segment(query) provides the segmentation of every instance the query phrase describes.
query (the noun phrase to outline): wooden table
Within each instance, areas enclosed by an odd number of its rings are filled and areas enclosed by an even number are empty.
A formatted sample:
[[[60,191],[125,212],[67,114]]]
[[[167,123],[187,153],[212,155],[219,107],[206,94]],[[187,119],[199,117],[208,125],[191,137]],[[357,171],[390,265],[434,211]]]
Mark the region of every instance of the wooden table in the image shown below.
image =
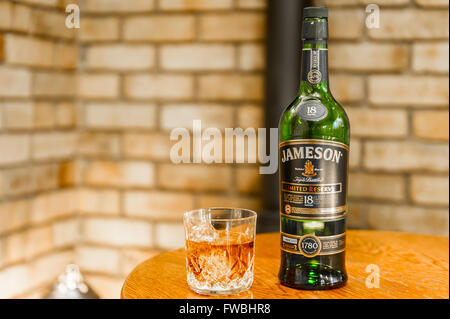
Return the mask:
[[[302,291],[288,288],[280,285],[277,276],[279,264],[279,233],[258,235],[256,241],[255,278],[252,288],[248,291],[228,298],[280,299],[336,298],[355,299],[366,298],[370,299],[381,298],[449,298],[449,241],[448,237],[372,231],[347,231],[347,269],[349,276],[348,284],[343,288],[326,291]],[[122,299],[180,299],[217,298],[198,295],[190,290],[186,282],[185,257],[184,249],[161,254],[144,262],[135,268],[125,281],[121,293]],[[380,271],[379,288],[367,288],[365,279],[371,274],[366,272],[366,267],[372,264],[378,266]]]

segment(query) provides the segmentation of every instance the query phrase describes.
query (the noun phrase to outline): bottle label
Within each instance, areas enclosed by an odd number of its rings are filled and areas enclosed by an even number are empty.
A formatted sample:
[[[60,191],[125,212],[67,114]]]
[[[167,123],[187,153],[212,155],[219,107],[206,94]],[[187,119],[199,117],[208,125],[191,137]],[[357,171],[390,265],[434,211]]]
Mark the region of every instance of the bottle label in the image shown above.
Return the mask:
[[[310,48],[308,49],[303,49],[303,60],[302,81],[306,81],[313,85],[318,84],[323,81],[328,81],[328,55],[327,57],[328,51],[327,49]]]
[[[327,220],[340,218],[346,215],[348,158],[349,147],[342,143],[321,140],[300,139],[285,141],[280,144],[279,160],[280,166],[280,206],[281,214],[293,218]]]
[[[295,254],[299,254],[304,256],[310,258],[317,256],[330,255],[339,253],[345,251],[345,242],[346,238],[345,233],[333,236],[326,236],[320,237],[313,235],[296,236],[291,234],[281,233],[281,249],[287,252]]]
[[[319,121],[327,117],[328,113],[328,109],[318,100],[309,100],[299,106],[298,113],[299,117],[304,120],[309,121]]]
[[[280,167],[280,211],[282,219],[281,240],[281,249],[286,252],[302,255],[310,259],[316,256],[336,254],[345,251],[345,230],[325,236],[315,236],[315,229],[323,228],[325,222],[328,223],[345,217],[347,210],[347,187],[348,157],[349,147],[342,143],[321,140],[303,139],[298,139],[281,142],[279,159]],[[309,227],[311,234],[304,234]],[[300,236],[297,232],[304,235]]]

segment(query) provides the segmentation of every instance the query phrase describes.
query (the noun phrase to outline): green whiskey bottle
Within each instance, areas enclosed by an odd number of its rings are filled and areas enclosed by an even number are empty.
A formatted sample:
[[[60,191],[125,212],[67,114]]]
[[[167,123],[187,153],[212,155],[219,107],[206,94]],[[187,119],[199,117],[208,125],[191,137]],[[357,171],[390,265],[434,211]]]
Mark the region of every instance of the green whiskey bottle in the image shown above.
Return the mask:
[[[281,262],[279,277],[282,285],[298,289],[317,290],[338,288],[346,284],[347,278],[345,263],[345,252],[348,166],[349,161],[350,127],[348,118],[344,110],[333,97],[330,91],[328,77],[328,9],[324,7],[309,7],[304,9],[302,74],[299,94],[293,103],[287,107],[281,118],[280,125],[279,165],[280,183],[281,245]]]

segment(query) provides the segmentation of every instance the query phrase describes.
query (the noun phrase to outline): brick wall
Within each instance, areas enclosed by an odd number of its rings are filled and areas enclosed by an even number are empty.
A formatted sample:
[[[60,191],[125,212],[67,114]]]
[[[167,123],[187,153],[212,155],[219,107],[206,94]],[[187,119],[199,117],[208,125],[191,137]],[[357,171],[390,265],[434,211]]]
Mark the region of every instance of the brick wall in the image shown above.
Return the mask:
[[[393,1],[333,0],[315,2],[329,7],[331,40],[329,53],[332,89],[338,99],[345,107],[351,121],[352,133],[350,187],[350,227],[448,235],[449,181],[448,177],[449,103],[449,82],[448,1],[397,0]],[[365,27],[365,6],[373,2],[380,6],[381,25],[379,29],[369,29]]]
[[[0,179],[3,183],[0,221],[0,279],[14,280],[22,271],[29,272],[38,257],[59,253],[63,247],[70,252],[70,259],[78,263],[90,284],[104,297],[118,297],[125,276],[142,260],[162,251],[183,246],[184,238],[181,218],[184,211],[207,206],[237,206],[260,210],[260,176],[255,165],[175,165],[169,161],[170,131],[176,127],[192,127],[192,119],[201,119],[204,126],[257,128],[263,125],[263,91],[265,16],[265,2],[258,0],[197,0],[191,1],[151,0],[113,1],[107,0],[71,1],[1,1],[0,69],[1,135]],[[25,279],[17,288],[2,286],[0,296],[40,296],[51,276],[38,286]],[[68,3],[79,3],[82,14],[81,29],[72,32],[64,27],[64,6]],[[46,272],[54,276],[62,270],[60,262]],[[36,176],[36,183],[29,184],[29,175]],[[74,201],[76,206],[65,207]]]
[[[0,1],[0,284],[0,298],[16,296],[43,288],[61,272],[66,264],[75,260],[75,246],[79,237],[78,201],[75,190],[76,180],[72,170],[76,166],[77,138],[76,77],[79,55],[75,32],[64,27],[65,15],[57,1]]]
[[[261,178],[255,165],[221,165],[173,164],[169,161],[169,133],[173,127],[192,127],[192,119],[201,119],[205,127],[261,127],[263,122],[265,13],[265,0],[23,0],[0,2],[0,283],[0,297],[41,297],[47,286],[69,261],[80,265],[87,280],[102,297],[118,297],[124,277],[141,261],[162,251],[183,246],[182,212],[190,209],[213,206],[237,206],[260,210]],[[350,182],[350,227],[429,233],[448,235],[448,2],[409,0],[386,1],[335,0],[326,2],[331,12],[330,68],[333,92],[349,113],[352,125],[352,148]],[[365,3],[381,3],[382,29],[370,31],[364,27]],[[82,12],[81,29],[74,31],[64,27],[66,3],[79,3]]]

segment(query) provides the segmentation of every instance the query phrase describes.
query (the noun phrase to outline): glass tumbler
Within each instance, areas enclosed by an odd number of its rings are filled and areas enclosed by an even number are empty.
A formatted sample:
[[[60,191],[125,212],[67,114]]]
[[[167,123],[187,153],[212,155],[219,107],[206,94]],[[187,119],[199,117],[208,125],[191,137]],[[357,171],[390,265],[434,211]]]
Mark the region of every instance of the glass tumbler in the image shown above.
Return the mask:
[[[184,222],[186,245],[186,257],[187,281],[190,288],[197,293],[207,295],[228,295],[240,293],[249,289],[253,283],[254,273],[254,257],[257,214],[251,210],[232,208],[207,208],[188,212],[184,214]]]

